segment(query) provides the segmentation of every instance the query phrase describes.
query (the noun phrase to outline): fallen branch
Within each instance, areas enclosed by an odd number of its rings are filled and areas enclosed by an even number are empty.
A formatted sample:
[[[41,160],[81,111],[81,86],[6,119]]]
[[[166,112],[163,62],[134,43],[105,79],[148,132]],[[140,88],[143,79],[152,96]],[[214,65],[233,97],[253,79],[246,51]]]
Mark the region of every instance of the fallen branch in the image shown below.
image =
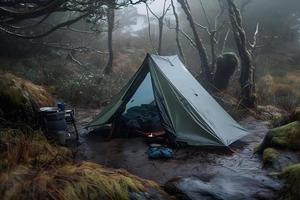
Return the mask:
[[[68,54],[71,59],[72,60],[76,63],[81,66],[83,66],[83,64],[73,56],[72,52],[71,52]]]

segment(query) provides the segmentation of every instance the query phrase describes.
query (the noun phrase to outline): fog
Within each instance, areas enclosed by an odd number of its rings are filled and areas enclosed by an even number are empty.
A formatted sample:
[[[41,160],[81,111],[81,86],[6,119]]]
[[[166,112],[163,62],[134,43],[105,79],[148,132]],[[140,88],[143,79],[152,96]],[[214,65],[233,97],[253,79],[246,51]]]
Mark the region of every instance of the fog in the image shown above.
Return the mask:
[[[145,3],[117,8],[115,12],[114,26],[112,34],[112,49],[114,53],[112,69],[113,73],[109,75],[103,75],[103,71],[109,58],[107,19],[105,15],[95,23],[89,18],[75,23],[68,27],[61,28],[49,35],[40,39],[32,40],[16,39],[1,33],[4,48],[0,49],[4,62],[6,56],[22,56],[9,62],[14,64],[9,64],[4,68],[12,70],[9,66],[22,66],[18,73],[30,78],[32,75],[27,74],[26,68],[19,63],[28,62],[39,69],[39,65],[57,66],[57,63],[66,63],[80,71],[70,68],[71,74],[76,74],[83,70],[87,75],[91,74],[96,77],[104,77],[103,88],[98,91],[103,96],[100,101],[96,96],[97,102],[108,101],[125,83],[128,79],[137,69],[147,53],[157,53],[159,46],[159,22],[156,16],[160,17],[163,12],[164,0],[148,1],[148,17]],[[246,33],[247,43],[252,43],[256,27],[259,25],[256,48],[253,55],[258,83],[258,88],[263,77],[271,75],[274,81],[280,79],[280,75],[288,75],[292,73],[298,73],[300,34],[300,2],[296,0],[283,1],[279,0],[237,0],[237,7],[241,10],[243,27]],[[188,1],[192,16],[196,24],[196,29],[205,49],[209,62],[212,58],[210,37],[205,27],[215,25],[216,16],[220,13],[219,1],[202,0],[203,8],[198,0]],[[197,48],[193,46],[194,36],[190,24],[184,11],[178,1],[173,1],[178,15],[180,32],[179,39],[187,68],[197,77],[202,73],[201,60],[198,54]],[[176,22],[170,0],[166,0],[166,14],[163,20],[163,27],[161,41],[161,55],[171,55],[180,54],[176,41]],[[220,56],[222,51],[238,53],[235,40],[226,8],[217,22],[220,27],[216,34],[215,50],[216,56]],[[49,29],[49,25],[71,19],[78,15],[75,11],[65,13],[54,13],[36,32]],[[54,85],[59,84],[54,80],[61,80],[50,75],[47,79],[43,78],[34,80],[38,83]],[[71,51],[77,63],[69,59],[70,49],[86,48],[88,51],[79,50]],[[109,90],[108,84],[121,76],[113,90]],[[261,101],[268,104],[272,98],[261,97]],[[238,88],[228,91],[233,95],[238,94]],[[237,71],[232,83],[237,83],[239,70]],[[67,101],[74,101],[72,96],[64,97]],[[42,64],[44,60],[36,57],[44,57],[48,63]],[[287,66],[282,68],[278,67],[273,70],[274,65]],[[286,79],[281,79],[282,84],[286,85]],[[51,74],[57,74],[54,69]],[[228,35],[224,43],[226,32]],[[79,89],[75,92],[84,92]],[[243,7],[245,2],[250,2]],[[61,91],[55,91],[60,95]],[[79,67],[75,64],[81,63]]]
[[[0,0],[0,200],[57,199],[61,200],[84,199],[136,200],[141,199],[157,200],[184,199],[263,199],[300,200],[300,0]]]

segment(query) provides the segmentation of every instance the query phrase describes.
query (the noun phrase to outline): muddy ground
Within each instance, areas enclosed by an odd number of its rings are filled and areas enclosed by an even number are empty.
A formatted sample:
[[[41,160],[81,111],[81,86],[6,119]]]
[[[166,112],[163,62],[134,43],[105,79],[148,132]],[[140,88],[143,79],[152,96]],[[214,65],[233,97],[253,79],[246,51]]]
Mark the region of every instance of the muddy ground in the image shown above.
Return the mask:
[[[82,144],[79,148],[79,159],[89,160],[109,167],[118,168],[123,168],[134,174],[144,178],[153,180],[163,185],[170,180],[179,177],[188,177],[195,176],[204,178],[202,177],[224,177],[217,181],[221,185],[230,185],[230,190],[235,191],[242,190],[257,193],[262,192],[270,195],[270,191],[278,190],[282,184],[275,178],[269,176],[271,170],[264,169],[262,165],[261,156],[254,154],[254,149],[256,145],[260,143],[268,130],[267,123],[256,119],[252,117],[247,117],[241,120],[240,124],[249,130],[250,134],[237,142],[231,145],[231,150],[218,149],[214,148],[187,147],[178,149],[174,149],[174,158],[167,160],[153,160],[149,159],[146,153],[149,148],[143,137],[131,138],[115,138],[110,140],[104,139],[96,134],[89,134],[82,127],[95,116],[98,110],[77,110],[77,117],[80,125],[81,139]]]

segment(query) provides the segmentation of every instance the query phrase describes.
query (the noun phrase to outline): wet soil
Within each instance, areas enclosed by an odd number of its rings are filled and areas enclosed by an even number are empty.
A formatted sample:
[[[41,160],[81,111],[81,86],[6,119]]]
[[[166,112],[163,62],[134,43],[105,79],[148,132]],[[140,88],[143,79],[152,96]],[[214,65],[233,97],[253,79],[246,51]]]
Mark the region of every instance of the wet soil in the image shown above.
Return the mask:
[[[118,168],[123,168],[132,173],[141,177],[153,180],[161,184],[167,183],[165,182],[176,177],[187,177],[191,176],[206,177],[217,175],[224,175],[245,176],[254,178],[260,182],[270,183],[270,185],[275,185],[279,183],[268,176],[270,171],[263,169],[260,155],[254,154],[254,149],[256,145],[260,143],[268,130],[266,122],[259,121],[252,117],[248,117],[241,120],[240,124],[249,130],[250,134],[230,146],[231,150],[220,148],[211,148],[189,147],[174,149],[174,158],[167,160],[150,160],[147,155],[148,146],[144,138],[140,137],[132,138],[116,138],[109,140],[103,138],[96,134],[89,134],[82,127],[97,114],[100,110],[77,110],[77,117],[80,125],[81,139],[82,144],[79,148],[79,155],[78,159],[82,159],[92,161],[109,167]]]

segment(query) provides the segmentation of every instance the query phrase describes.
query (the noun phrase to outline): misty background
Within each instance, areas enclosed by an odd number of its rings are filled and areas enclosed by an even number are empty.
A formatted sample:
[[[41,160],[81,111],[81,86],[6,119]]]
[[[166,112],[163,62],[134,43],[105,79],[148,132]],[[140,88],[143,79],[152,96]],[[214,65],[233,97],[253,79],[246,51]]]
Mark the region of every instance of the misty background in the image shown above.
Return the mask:
[[[115,19],[112,44],[114,53],[113,72],[107,76],[103,72],[108,58],[107,35],[107,24],[104,20],[94,24],[87,20],[82,20],[71,26],[62,28],[44,38],[28,40],[15,38],[4,33],[0,34],[1,45],[0,50],[1,68],[16,74],[46,87],[58,98],[74,105],[91,106],[105,105],[110,99],[115,94],[120,90],[141,64],[147,53],[155,53],[158,45],[158,21],[149,10],[147,16],[146,4],[142,3],[137,5],[117,9],[115,13]],[[280,105],[291,99],[297,102],[300,96],[300,53],[300,2],[296,0],[253,0],[241,10],[245,29],[249,42],[252,41],[257,24],[259,24],[258,43],[253,56],[256,69],[255,73],[258,104],[275,104]],[[162,55],[171,55],[178,54],[175,38],[175,19],[170,6],[165,16],[162,43]],[[186,65],[196,78],[201,72],[200,61],[196,49],[192,47],[189,40],[181,33],[180,38],[185,58]],[[189,0],[192,15],[197,23],[207,27],[207,20],[202,11],[201,5],[198,0]],[[219,11],[218,1],[203,0],[203,4],[210,23],[214,23],[215,18]],[[192,33],[184,12],[179,4],[174,0],[179,19],[180,28],[192,38]],[[75,16],[74,11],[52,15],[46,22],[43,28],[47,28],[47,24],[58,23]],[[237,70],[228,90],[225,95],[238,98],[239,94],[237,85],[239,69]],[[164,1],[155,1],[147,3],[152,12],[158,16],[162,14]],[[225,46],[225,52],[237,52],[233,35],[230,31]],[[199,34],[210,56],[209,36],[205,30],[198,28]],[[222,41],[230,27],[225,18],[219,21],[225,25],[219,32],[217,37]],[[219,56],[222,44],[220,41],[217,45],[217,53]],[[238,0],[238,6],[242,6],[244,0]],[[169,6],[169,0],[165,3]]]

